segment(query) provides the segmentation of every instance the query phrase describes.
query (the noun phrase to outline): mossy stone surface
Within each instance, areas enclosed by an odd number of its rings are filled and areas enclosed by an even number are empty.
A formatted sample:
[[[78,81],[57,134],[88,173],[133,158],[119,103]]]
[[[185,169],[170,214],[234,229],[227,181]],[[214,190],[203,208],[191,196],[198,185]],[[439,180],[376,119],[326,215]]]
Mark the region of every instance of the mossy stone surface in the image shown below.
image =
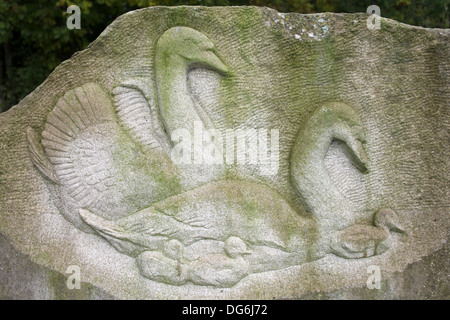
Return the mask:
[[[448,298],[448,244],[450,194],[448,174],[449,170],[450,30],[418,28],[381,17],[380,30],[369,30],[366,25],[367,14],[283,14],[267,8],[251,7],[153,7],[132,12],[119,17],[87,48],[61,64],[39,87],[7,112],[0,114],[0,298],[89,299],[105,298],[134,299],[223,298],[234,299],[311,298],[325,299]],[[300,217],[310,220],[311,214],[299,198],[291,179],[291,155],[297,136],[316,109],[330,102],[344,103],[356,110],[366,135],[366,152],[370,162],[367,174],[359,179],[349,168],[348,179],[342,179],[333,163],[337,158],[329,158],[330,180],[341,189],[361,221],[370,221],[371,214],[379,208],[388,207],[396,211],[406,233],[396,238],[395,246],[383,254],[364,259],[346,259],[328,255],[321,259],[284,269],[252,274],[230,288],[217,288],[192,285],[174,286],[149,280],[139,273],[135,259],[120,253],[101,237],[78,230],[60,214],[43,177],[33,165],[27,147],[26,128],[31,127],[40,133],[44,130],[47,116],[65,93],[89,82],[96,83],[108,93],[129,78],[144,79],[146,93],[155,93],[155,52],[158,39],[167,29],[179,26],[190,27],[206,35],[214,44],[218,54],[229,69],[229,75],[222,77],[201,69],[191,70],[188,87],[196,102],[206,110],[217,129],[254,128],[280,129],[280,160],[278,174],[267,177],[250,168],[228,167],[224,179],[246,180],[271,189]],[[175,170],[161,175],[158,181],[171,180],[159,188],[159,199],[186,191]],[[68,265],[79,265],[82,271],[83,290],[77,292],[64,290]],[[367,267],[378,265],[383,273],[381,290],[367,290]],[[266,192],[260,191],[254,202],[244,202],[245,213],[251,221]],[[145,172],[155,170],[124,153],[120,155],[125,173],[127,162],[137,164]],[[319,236],[312,227],[307,236],[313,243]],[[286,235],[290,236],[296,231],[286,227]]]

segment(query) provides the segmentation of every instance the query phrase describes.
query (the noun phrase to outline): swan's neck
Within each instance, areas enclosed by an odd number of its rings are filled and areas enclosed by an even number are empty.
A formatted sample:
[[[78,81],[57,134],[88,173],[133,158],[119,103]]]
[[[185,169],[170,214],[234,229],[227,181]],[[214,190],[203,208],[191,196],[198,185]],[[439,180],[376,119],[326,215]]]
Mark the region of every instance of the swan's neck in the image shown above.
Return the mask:
[[[328,121],[315,122],[307,124],[307,125],[301,134],[301,138],[297,141],[291,159],[291,178],[305,207],[317,221],[321,225],[326,229],[331,228],[339,229],[349,224],[353,219],[352,209],[349,202],[332,181],[326,168],[324,163],[324,159],[334,138],[333,131],[333,124]]]
[[[201,121],[191,96],[190,97],[188,86],[188,77],[189,65],[185,60],[178,56],[167,56],[163,58],[156,59],[156,76],[159,104],[162,120],[169,136],[177,129],[187,129],[193,138],[194,125],[195,121]]]
[[[195,188],[200,185],[217,179],[225,174],[225,166],[213,164],[206,165],[202,164],[203,154],[202,143],[204,129],[213,129],[211,121],[206,113],[202,111],[200,107],[196,107],[189,91],[188,82],[189,63],[185,60],[178,56],[167,56],[163,58],[157,55],[155,69],[160,114],[170,140],[175,130],[185,130],[179,132],[183,137],[183,144],[185,141],[184,134],[190,135],[191,143],[192,165],[181,164],[178,168],[181,178],[181,183],[185,189]],[[196,143],[200,138],[200,147],[196,147]],[[223,146],[217,145],[216,149],[221,150]],[[198,158],[201,165],[197,165]],[[177,143],[180,135],[177,135]]]

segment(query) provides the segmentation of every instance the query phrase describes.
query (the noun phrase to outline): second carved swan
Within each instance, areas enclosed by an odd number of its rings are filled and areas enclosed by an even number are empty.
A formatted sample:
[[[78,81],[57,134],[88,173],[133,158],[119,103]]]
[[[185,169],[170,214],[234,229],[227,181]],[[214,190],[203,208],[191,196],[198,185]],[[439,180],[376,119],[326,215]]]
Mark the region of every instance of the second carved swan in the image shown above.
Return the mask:
[[[365,132],[358,114],[356,110],[346,104],[338,102],[330,102],[315,109],[298,135],[291,154],[291,178],[292,184],[305,209],[309,212],[317,223],[318,234],[315,249],[319,254],[331,252],[345,258],[358,258],[367,257],[384,252],[389,246],[390,232],[403,232],[397,221],[396,213],[390,209],[382,209],[375,213],[372,218],[373,224],[371,225],[357,223],[358,213],[355,204],[351,202],[340,187],[333,182],[323,161],[332,143],[337,140],[343,142],[346,148],[346,154],[361,174],[367,173],[369,161],[365,151]]]

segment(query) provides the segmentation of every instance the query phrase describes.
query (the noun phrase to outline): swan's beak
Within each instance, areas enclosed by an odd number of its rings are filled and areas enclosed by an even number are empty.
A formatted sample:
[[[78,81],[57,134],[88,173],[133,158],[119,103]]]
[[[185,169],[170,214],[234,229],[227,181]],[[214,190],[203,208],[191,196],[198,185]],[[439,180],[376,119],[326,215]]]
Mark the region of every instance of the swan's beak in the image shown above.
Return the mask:
[[[356,147],[355,154],[357,158],[356,162],[358,167],[361,172],[368,172],[368,163],[369,161],[363,144],[360,141]]]
[[[350,141],[346,141],[347,144],[350,150],[349,156],[353,162],[357,169],[364,173],[368,173],[368,165],[369,161],[363,144],[362,142],[356,139],[351,139]]]
[[[405,229],[399,222],[397,217],[395,215],[394,219],[392,219],[386,223],[386,225],[388,228],[390,230],[394,232],[401,233],[405,233]]]
[[[215,50],[208,50],[204,52],[204,62],[208,68],[221,74],[226,75],[230,74],[230,70],[229,69],[225,64],[218,56]]]

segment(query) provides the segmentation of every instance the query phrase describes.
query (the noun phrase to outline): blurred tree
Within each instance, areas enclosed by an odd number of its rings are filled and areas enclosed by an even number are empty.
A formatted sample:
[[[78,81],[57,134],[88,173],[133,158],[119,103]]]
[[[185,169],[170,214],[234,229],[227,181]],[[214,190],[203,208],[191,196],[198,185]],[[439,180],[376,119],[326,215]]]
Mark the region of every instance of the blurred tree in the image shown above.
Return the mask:
[[[43,0],[33,1],[1,0],[0,6],[0,111],[6,109],[16,103],[43,81],[54,68],[62,61],[68,58],[75,52],[84,48],[100,34],[103,29],[119,15],[133,8],[125,6],[123,1],[113,1],[107,0],[99,1],[81,0],[76,2],[82,12],[82,28],[70,30],[66,27],[66,20],[70,14],[66,13],[67,7],[74,2],[62,0]]]
[[[376,1],[362,0],[96,0],[33,0],[0,0],[0,112],[8,109],[41,83],[56,66],[76,52],[83,49],[99,35],[116,17],[130,10],[155,5],[204,5],[208,6],[247,5],[267,6],[282,12],[298,12],[302,13],[325,12],[365,12],[368,5],[377,4],[381,9],[381,15],[410,24],[429,27],[449,28],[448,0],[382,0]],[[66,13],[67,6],[77,4],[82,11],[81,28],[69,30],[66,26],[66,21],[70,14]]]

